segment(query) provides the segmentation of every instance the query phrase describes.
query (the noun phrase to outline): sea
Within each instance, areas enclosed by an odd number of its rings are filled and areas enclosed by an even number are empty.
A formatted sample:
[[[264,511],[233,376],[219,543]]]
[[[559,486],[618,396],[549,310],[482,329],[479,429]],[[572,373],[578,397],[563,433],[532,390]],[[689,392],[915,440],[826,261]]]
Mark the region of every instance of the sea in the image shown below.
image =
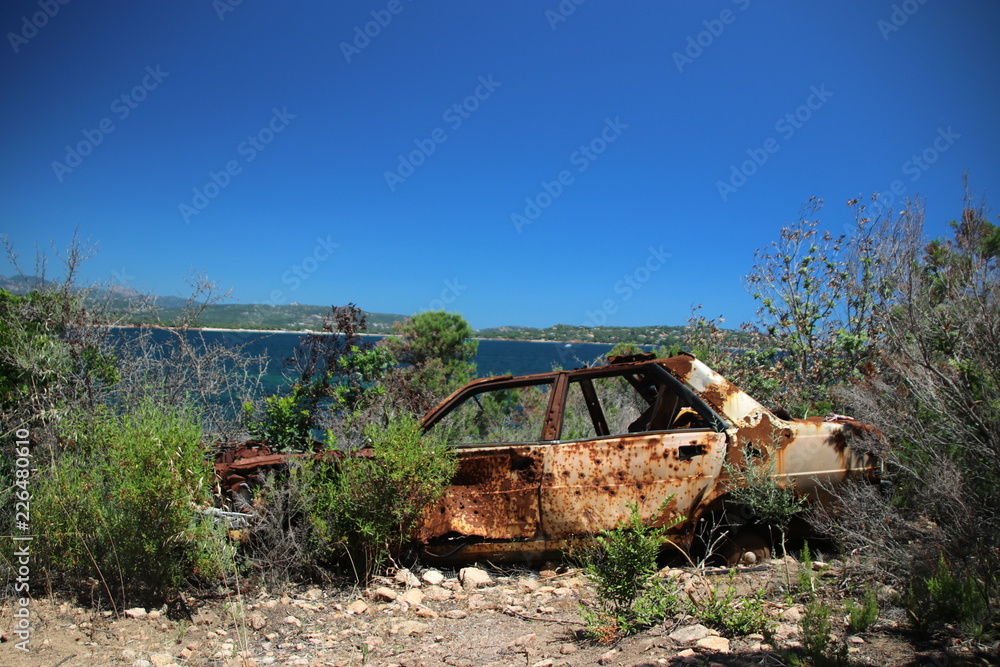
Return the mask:
[[[517,375],[548,372],[556,368],[571,369],[592,365],[613,348],[612,344],[517,341],[479,339],[477,354],[474,359],[478,376]],[[287,377],[287,360],[292,357],[294,350],[308,334],[293,332],[259,332],[205,329],[199,331],[207,345],[221,344],[231,347],[242,345],[247,353],[267,358],[267,368],[263,381],[265,393],[276,394],[291,381]],[[158,339],[167,340],[172,334],[166,331],[155,331],[154,336]],[[376,335],[364,335],[365,339],[373,343],[385,337]]]

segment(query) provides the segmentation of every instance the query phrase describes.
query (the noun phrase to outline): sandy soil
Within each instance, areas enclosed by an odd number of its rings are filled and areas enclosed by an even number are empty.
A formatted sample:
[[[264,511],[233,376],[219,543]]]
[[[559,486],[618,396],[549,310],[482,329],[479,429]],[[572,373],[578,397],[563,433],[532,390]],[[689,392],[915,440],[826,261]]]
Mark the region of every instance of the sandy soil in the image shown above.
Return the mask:
[[[27,654],[14,646],[19,638],[11,633],[14,605],[8,598],[0,609],[0,665],[14,667],[80,667],[94,665],[166,666],[175,665],[322,665],[327,666],[372,665],[476,667],[481,666],[549,667],[586,665],[639,666],[682,665],[788,665],[787,651],[797,652],[802,604],[782,593],[789,574],[783,562],[773,561],[765,566],[739,573],[732,582],[724,575],[673,570],[696,595],[707,584],[736,587],[744,594],[763,587],[771,593],[766,612],[772,617],[776,646],[764,643],[764,636],[724,637],[685,614],[668,619],[665,623],[611,644],[598,644],[582,636],[581,605],[593,607],[596,599],[591,585],[579,571],[486,571],[489,580],[475,587],[455,571],[404,572],[374,581],[366,590],[312,587],[273,592],[255,588],[241,594],[229,593],[213,599],[188,598],[190,614],[181,609],[130,610],[120,618],[56,598],[31,601],[32,633]],[[834,634],[849,647],[851,661],[860,665],[927,665],[990,664],[967,647],[936,645],[914,648],[899,611],[885,606],[879,621],[868,632],[848,637],[841,619],[834,617]],[[824,590],[838,591],[836,568],[827,568],[819,581]]]

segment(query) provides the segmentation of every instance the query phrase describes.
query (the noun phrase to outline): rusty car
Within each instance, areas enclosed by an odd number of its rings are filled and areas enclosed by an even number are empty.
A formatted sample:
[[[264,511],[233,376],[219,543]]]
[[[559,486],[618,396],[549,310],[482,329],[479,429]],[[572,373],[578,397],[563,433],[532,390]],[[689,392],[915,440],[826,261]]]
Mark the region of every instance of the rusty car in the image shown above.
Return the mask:
[[[422,418],[422,428],[444,438],[457,451],[458,469],[442,497],[424,510],[412,536],[429,560],[445,562],[500,561],[535,561],[567,553],[595,534],[626,522],[634,505],[646,519],[669,527],[670,542],[686,552],[717,548],[728,563],[758,560],[770,554],[770,535],[747,508],[734,506],[729,498],[739,470],[755,459],[766,464],[781,486],[792,485],[797,494],[821,500],[829,489],[853,477],[877,482],[880,464],[873,456],[850,445],[871,428],[842,415],[798,419],[766,407],[689,353],[658,360],[651,354],[611,357],[605,365],[519,376],[477,378],[452,394]],[[230,452],[215,465],[224,486],[236,491],[263,468],[280,465],[285,456],[258,447]]]
[[[607,365],[516,377],[492,377],[475,380],[450,396],[423,418],[424,429],[453,429],[459,434],[447,436],[459,453],[459,469],[441,501],[426,510],[414,535],[428,553],[447,558],[505,560],[550,556],[571,548],[582,539],[627,521],[632,504],[646,517],[663,525],[675,516],[683,519],[669,530],[673,543],[688,551],[713,544],[729,562],[769,555],[769,533],[756,523],[753,511],[728,503],[732,472],[745,466],[748,457],[767,463],[781,485],[793,485],[796,493],[818,499],[853,475],[875,480],[879,463],[870,455],[850,448],[850,439],[871,429],[843,415],[800,420],[768,409],[695,357],[687,354],[663,359],[647,355],[612,357]],[[704,536],[715,529],[717,537]],[[491,403],[504,409],[489,409]]]

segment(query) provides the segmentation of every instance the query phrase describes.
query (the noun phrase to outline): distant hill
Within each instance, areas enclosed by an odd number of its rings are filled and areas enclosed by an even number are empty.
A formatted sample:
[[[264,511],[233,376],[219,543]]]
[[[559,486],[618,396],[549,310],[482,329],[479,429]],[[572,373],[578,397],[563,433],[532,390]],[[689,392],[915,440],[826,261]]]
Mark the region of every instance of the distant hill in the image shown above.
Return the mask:
[[[554,341],[558,342],[615,343],[624,342],[644,345],[665,346],[680,344],[684,341],[686,327],[658,325],[635,327],[615,327],[611,326],[591,327],[560,324],[547,328],[536,328],[516,326],[508,326],[484,329],[477,332],[477,337],[491,339]]]
[[[316,331],[321,330],[325,317],[332,311],[330,306],[290,304],[286,305],[254,304],[214,304],[206,307],[198,321],[199,326],[213,328],[236,329],[254,329],[300,331]],[[372,313],[364,311],[369,332],[378,333],[389,333],[394,322],[404,320],[406,316],[397,314]],[[175,320],[182,310],[178,305],[171,307],[159,307],[156,312],[161,322],[169,322]],[[154,321],[151,316],[133,318],[132,324],[150,323]]]
[[[612,344],[623,342],[655,346],[670,346],[684,343],[686,327],[659,325],[636,327],[616,327],[612,326],[592,327],[559,324],[546,328],[511,326],[487,328],[474,332],[477,337],[487,339],[604,343]],[[226,303],[206,306],[198,322],[200,327],[230,329],[250,329],[300,331],[317,331],[321,329],[326,315],[330,313],[330,306],[293,304],[283,305]],[[128,321],[132,324],[170,323],[176,320],[187,303],[186,299],[172,296],[152,296],[157,312],[134,317]],[[93,290],[94,298],[110,298],[115,307],[125,309],[133,298],[140,296],[136,291],[124,286],[113,286]],[[393,324],[405,320],[407,316],[399,314],[365,312],[369,333],[391,333]],[[17,293],[23,293],[37,287],[54,285],[37,277],[0,277],[0,288]],[[742,333],[738,331],[730,331],[732,343],[738,345]]]

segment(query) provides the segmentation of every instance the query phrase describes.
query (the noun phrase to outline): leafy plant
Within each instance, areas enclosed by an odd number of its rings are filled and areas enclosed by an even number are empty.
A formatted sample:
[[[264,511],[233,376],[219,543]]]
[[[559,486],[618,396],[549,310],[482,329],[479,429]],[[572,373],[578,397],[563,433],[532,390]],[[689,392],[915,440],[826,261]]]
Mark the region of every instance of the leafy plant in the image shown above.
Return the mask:
[[[630,502],[628,520],[595,536],[591,547],[585,551],[581,559],[585,572],[594,584],[598,595],[598,607],[594,609],[583,608],[582,613],[590,636],[600,642],[607,643],[619,637],[633,633],[636,629],[657,622],[680,607],[676,581],[653,580],[657,567],[657,557],[666,540],[665,533],[683,519],[678,516],[660,527],[643,518],[637,504]],[[655,513],[659,516],[674,496],[670,496]]]
[[[806,604],[802,617],[799,622],[801,632],[802,650],[815,667],[846,667],[849,663],[847,647],[845,643],[836,640],[831,637],[830,609],[817,600],[812,600]]]
[[[855,633],[864,632],[877,621],[879,613],[879,608],[876,594],[873,589],[868,589],[865,593],[863,601],[860,605],[856,601],[848,599],[844,609],[848,612],[848,625],[851,632]]]
[[[691,612],[705,624],[732,635],[739,636],[755,633],[765,633],[769,631],[771,623],[764,611],[764,591],[758,591],[750,596],[740,595],[733,584],[735,571],[731,571],[728,585],[723,590],[710,586],[701,598],[691,598]]]
[[[249,433],[252,437],[276,448],[303,447],[311,438],[311,430],[312,418],[310,412],[302,407],[301,398],[303,391],[301,386],[295,385],[287,396],[274,396],[266,398],[263,416],[259,419],[254,419],[255,408],[252,402],[244,403],[244,415]]]
[[[815,592],[815,580],[816,576],[813,571],[814,567],[813,561],[808,542],[805,542],[802,548],[797,576],[800,590],[810,594]]]
[[[943,629],[948,623],[960,626],[971,634],[980,634],[988,611],[988,606],[980,588],[969,575],[947,560],[941,552],[931,574],[913,579],[904,601],[908,615],[918,629],[925,632]]]
[[[731,503],[745,506],[751,510],[759,522],[777,529],[781,535],[782,555],[787,555],[785,544],[786,531],[791,520],[803,507],[805,500],[797,496],[791,481],[779,482],[773,457],[763,458],[760,453],[749,446],[743,450],[744,466],[738,467],[724,462],[724,470],[729,475],[731,483],[729,492]]]
[[[321,553],[326,552],[330,558],[346,557],[357,580],[367,579],[385,558],[397,552],[408,539],[408,534],[427,505],[441,496],[456,471],[457,458],[454,452],[431,435],[423,433],[418,422],[407,415],[391,418],[385,427],[373,423],[363,428],[370,445],[370,456],[355,452],[317,461],[307,465],[303,474],[308,504],[306,512]]]
[[[34,551],[41,568],[57,581],[62,580],[80,592],[88,589],[87,580],[99,582],[90,593],[117,607],[135,603],[159,603],[185,579],[210,579],[228,567],[223,534],[209,521],[197,521],[194,507],[210,505],[212,470],[203,457],[198,421],[181,407],[171,411],[148,403],[133,413],[118,416],[103,409],[93,416],[75,415],[64,431],[69,435],[64,453],[48,467],[39,470],[32,508],[34,521],[46,527],[37,540]]]

